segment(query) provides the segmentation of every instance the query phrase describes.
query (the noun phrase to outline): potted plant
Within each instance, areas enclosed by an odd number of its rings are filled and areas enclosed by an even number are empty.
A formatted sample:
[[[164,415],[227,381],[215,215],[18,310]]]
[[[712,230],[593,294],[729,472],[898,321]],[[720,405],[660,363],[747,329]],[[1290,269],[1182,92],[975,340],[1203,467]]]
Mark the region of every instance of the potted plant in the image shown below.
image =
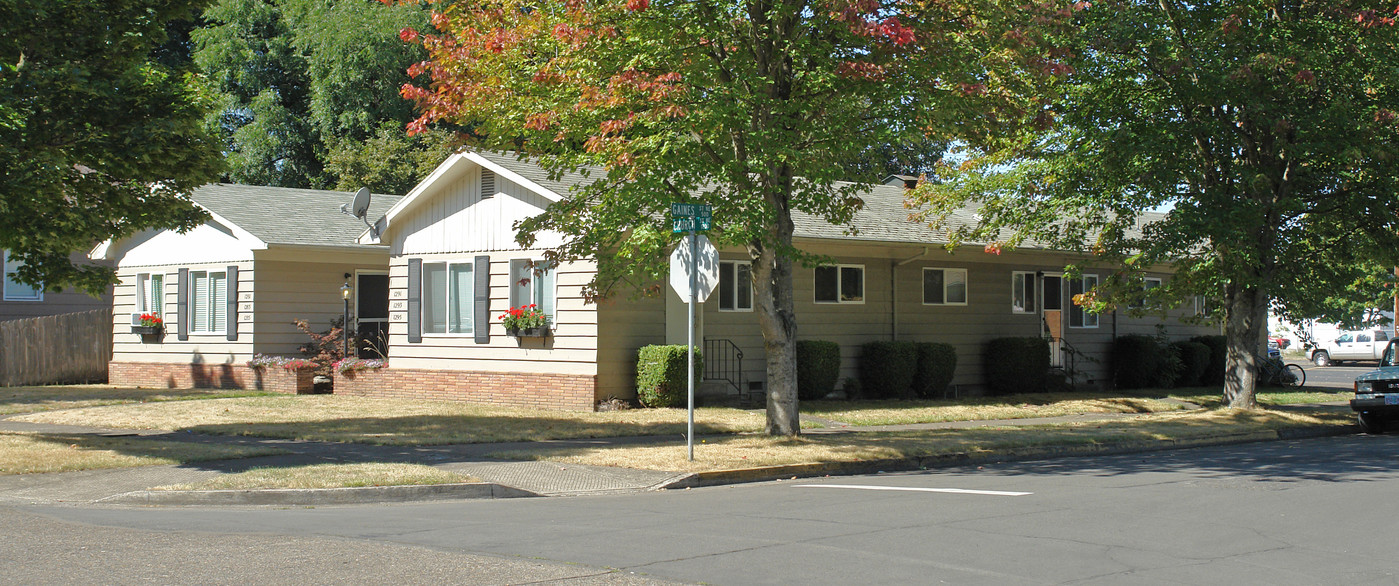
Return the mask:
[[[159,314],[149,313],[144,313],[139,316],[139,323],[132,326],[132,333],[144,335],[150,335],[159,334],[163,328],[163,320]]]
[[[543,337],[549,335],[548,316],[537,308],[536,304],[532,304],[508,309],[500,318],[506,329],[508,335],[516,337]]]

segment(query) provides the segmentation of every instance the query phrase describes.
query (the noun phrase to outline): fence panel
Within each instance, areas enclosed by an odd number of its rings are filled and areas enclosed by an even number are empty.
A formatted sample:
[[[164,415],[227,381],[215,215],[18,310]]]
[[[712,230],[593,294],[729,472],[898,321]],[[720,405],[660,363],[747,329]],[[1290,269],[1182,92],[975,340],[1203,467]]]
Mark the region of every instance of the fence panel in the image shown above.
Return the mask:
[[[94,382],[106,382],[113,349],[113,317],[110,308],[84,312],[0,322],[0,386]]]

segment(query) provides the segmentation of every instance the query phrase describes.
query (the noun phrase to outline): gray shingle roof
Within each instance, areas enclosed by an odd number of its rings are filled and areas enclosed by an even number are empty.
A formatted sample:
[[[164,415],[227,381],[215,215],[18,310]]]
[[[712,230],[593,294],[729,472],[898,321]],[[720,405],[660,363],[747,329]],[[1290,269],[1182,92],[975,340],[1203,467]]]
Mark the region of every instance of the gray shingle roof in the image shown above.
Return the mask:
[[[867,185],[868,191],[860,195],[865,202],[864,208],[856,213],[849,226],[831,224],[817,217],[799,212],[793,214],[797,238],[854,239],[870,241],[927,244],[943,244],[947,240],[924,224],[908,221],[909,210],[904,205],[904,186]],[[605,169],[591,168],[588,176],[578,173],[567,173],[558,181],[549,180],[544,170],[528,160],[520,161],[514,153],[475,152],[481,156],[544,187],[564,196],[568,195],[573,187],[586,184],[605,175]],[[950,223],[954,225],[974,222],[974,210],[968,209],[953,215]],[[848,234],[853,228],[855,235]]]
[[[364,247],[354,242],[366,229],[364,221],[340,212],[341,205],[350,203],[355,193],[336,191],[254,186],[216,183],[196,188],[191,196],[194,201],[270,245],[306,245]],[[402,196],[373,194],[368,216],[371,222],[385,214]]]

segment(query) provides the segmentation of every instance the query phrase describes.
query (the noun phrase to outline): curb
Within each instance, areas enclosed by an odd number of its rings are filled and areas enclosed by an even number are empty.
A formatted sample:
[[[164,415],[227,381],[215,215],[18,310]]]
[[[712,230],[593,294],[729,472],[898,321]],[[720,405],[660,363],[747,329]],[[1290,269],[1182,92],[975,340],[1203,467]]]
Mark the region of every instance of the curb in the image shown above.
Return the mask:
[[[802,477],[858,475],[892,471],[924,470],[987,462],[1003,462],[1092,455],[1113,455],[1283,440],[1335,436],[1355,433],[1351,425],[1318,429],[1313,428],[1274,430],[1193,438],[1097,445],[1032,447],[980,452],[962,452],[922,457],[852,462],[803,464],[692,473],[655,489],[663,490],[782,480]]]
[[[259,489],[191,491],[160,491],[140,490],[116,495],[95,501],[100,504],[147,505],[323,505],[381,503],[460,499],[533,497],[540,495],[520,489],[491,483],[457,483],[453,484],[382,486],[318,489]]]

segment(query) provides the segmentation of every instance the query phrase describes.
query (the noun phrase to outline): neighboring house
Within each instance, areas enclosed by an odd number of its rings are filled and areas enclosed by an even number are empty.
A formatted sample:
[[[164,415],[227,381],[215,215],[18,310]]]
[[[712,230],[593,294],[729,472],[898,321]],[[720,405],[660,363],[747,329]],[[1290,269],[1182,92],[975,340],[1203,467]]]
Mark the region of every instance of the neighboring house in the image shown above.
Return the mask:
[[[586,178],[571,173],[554,182],[538,166],[502,154],[467,152],[454,155],[386,213],[378,237],[364,235],[360,242],[386,244],[390,251],[390,368],[336,381],[336,393],[460,399],[572,409],[592,409],[599,400],[633,397],[637,349],[646,344],[685,343],[685,305],[668,289],[665,298],[633,299],[625,293],[597,304],[585,304],[581,291],[597,271],[594,261],[568,263],[538,277],[527,267],[558,241],[558,235],[540,234],[535,250],[515,245],[513,223],[540,212]],[[982,348],[988,339],[1007,336],[1055,337],[1054,362],[1079,369],[1081,382],[1102,385],[1109,374],[1108,353],[1114,335],[1164,332],[1174,338],[1219,332],[1217,328],[1082,312],[1070,297],[1096,285],[1110,271],[1087,269],[1080,278],[1065,278],[1062,267],[1081,258],[1059,252],[1029,248],[989,255],[982,246],[964,246],[949,254],[928,227],[908,220],[902,181],[892,186],[872,186],[850,229],[798,214],[795,244],[804,250],[834,259],[832,266],[796,268],[798,339],[836,340],[843,349],[842,377],[856,377],[860,345],[877,340],[935,341],[953,344],[960,355],[954,385],[974,392],[983,379]],[[721,251],[719,288],[704,305],[699,319],[710,378],[724,377],[740,393],[761,389],[766,378],[761,334],[755,319],[748,255],[737,249]],[[499,316],[507,308],[529,303],[546,307],[554,322],[552,335],[541,338],[507,336]]]
[[[383,327],[387,317],[387,249],[354,243],[357,236],[365,230],[366,223],[340,211],[355,194],[331,191],[212,184],[194,190],[191,200],[211,214],[212,220],[183,234],[175,231],[151,231],[96,247],[90,256],[114,263],[120,280],[114,291],[114,353],[110,368],[110,383],[120,385],[171,387],[218,387],[261,388],[258,372],[245,364],[256,354],[293,355],[310,339],[293,325],[293,320],[306,319],[316,331],[324,331],[346,311],[341,287],[351,286],[351,316],[356,316],[363,332]],[[136,334],[132,326],[142,313],[159,314],[164,321],[164,332],[154,335]],[[374,195],[368,217],[377,218],[399,200],[400,196]]]
[[[102,296],[94,297],[72,289],[59,292],[47,291],[42,288],[19,282],[12,277],[22,263],[10,258],[9,251],[0,249],[0,254],[3,258],[4,268],[3,286],[0,290],[0,321],[4,321],[111,308],[111,288]],[[75,252],[70,259],[77,264],[89,262],[85,254],[81,252]]]

